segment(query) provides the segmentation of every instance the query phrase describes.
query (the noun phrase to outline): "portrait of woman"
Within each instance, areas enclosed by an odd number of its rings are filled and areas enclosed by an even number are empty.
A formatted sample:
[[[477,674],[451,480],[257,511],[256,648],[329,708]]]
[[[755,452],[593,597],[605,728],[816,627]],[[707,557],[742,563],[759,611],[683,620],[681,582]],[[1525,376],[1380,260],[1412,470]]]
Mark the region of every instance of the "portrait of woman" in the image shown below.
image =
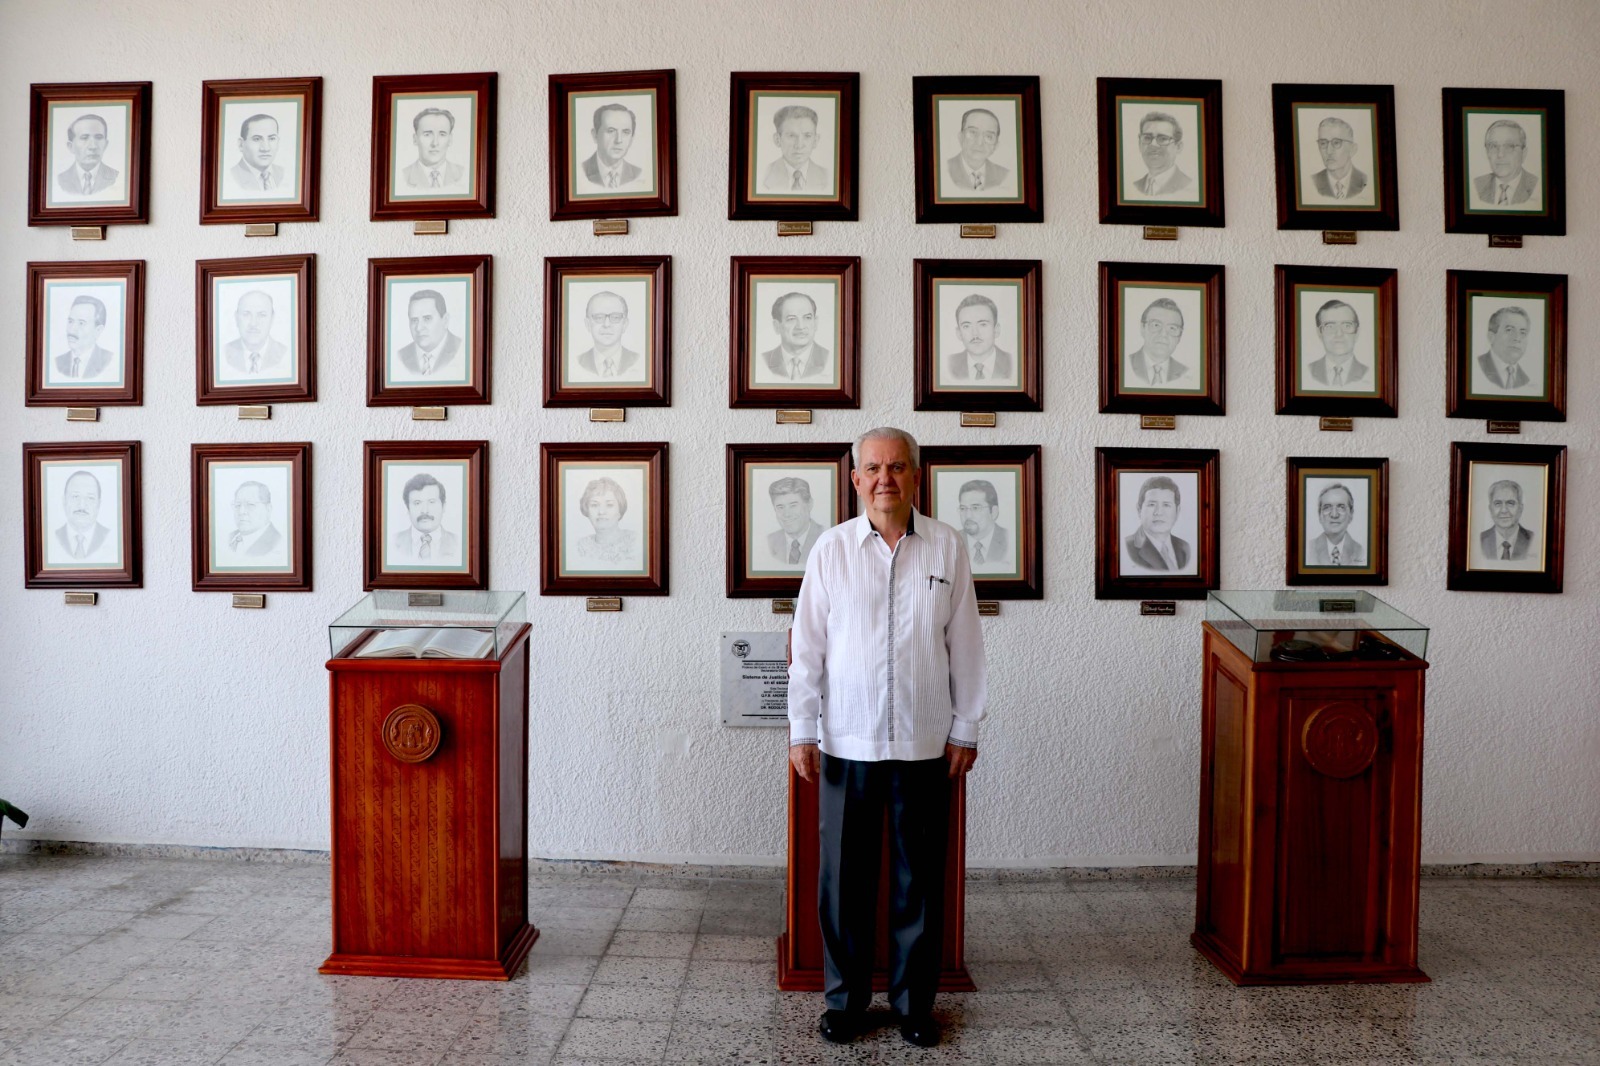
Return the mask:
[[[572,541],[572,561],[578,568],[638,570],[642,565],[642,543],[638,529],[624,528],[621,524],[628,511],[628,500],[623,488],[611,477],[599,477],[588,482],[579,501],[579,510],[592,526],[593,532]]]

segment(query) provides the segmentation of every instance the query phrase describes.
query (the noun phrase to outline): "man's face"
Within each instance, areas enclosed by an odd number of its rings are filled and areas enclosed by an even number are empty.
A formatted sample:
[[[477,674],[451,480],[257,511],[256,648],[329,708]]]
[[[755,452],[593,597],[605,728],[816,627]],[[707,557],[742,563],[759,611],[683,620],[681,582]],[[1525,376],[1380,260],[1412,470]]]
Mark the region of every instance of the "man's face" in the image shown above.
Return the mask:
[[[1322,312],[1318,324],[1319,335],[1327,355],[1337,357],[1346,356],[1353,352],[1357,337],[1357,321],[1354,309],[1347,307],[1335,307]]]
[[[1319,126],[1317,146],[1325,168],[1336,173],[1343,173],[1350,165],[1356,149],[1351,130],[1341,123],[1325,122]]]
[[[999,133],[999,121],[987,113],[977,112],[968,115],[960,133],[962,154],[970,168],[975,169],[981,166],[996,149]]]
[[[1147,309],[1140,329],[1146,355],[1159,362],[1169,358],[1181,339],[1184,327],[1181,314],[1169,308],[1154,307]]]
[[[620,502],[612,492],[603,491],[590,498],[586,514],[597,532],[602,530],[616,527],[620,519],[622,511]]]
[[[98,484],[92,476],[78,472],[70,477],[63,493],[69,527],[78,532],[86,532],[96,523],[100,499]]]
[[[626,304],[621,298],[610,294],[600,294],[588,303],[585,322],[597,349],[609,349],[618,345],[628,322],[628,312]]]
[[[974,357],[982,356],[993,348],[995,341],[996,325],[993,314],[987,305],[975,304],[959,310],[956,317],[960,338],[967,352]]]
[[[621,161],[629,150],[635,131],[632,117],[624,109],[608,108],[599,113],[599,126],[591,131],[595,141],[600,162],[607,167],[613,167]]]
[[[974,490],[960,494],[958,502],[959,515],[963,531],[967,536],[978,538],[986,536],[994,528],[999,508],[989,506],[985,492]]]
[[[1141,529],[1147,534],[1169,535],[1179,510],[1175,495],[1171,490],[1160,488],[1147,490],[1139,510]]]
[[[851,472],[852,484],[868,510],[881,519],[904,521],[912,508],[914,495],[921,478],[921,470],[912,464],[908,446],[903,441],[891,439],[869,439],[861,444],[859,465]]]
[[[236,322],[241,340],[248,350],[259,351],[267,344],[274,315],[271,299],[263,293],[253,291],[241,298],[236,309]]]
[[[774,136],[774,143],[781,150],[784,160],[789,167],[797,169],[803,168],[809,159],[815,146],[817,134],[815,122],[803,116],[787,118]]]
[[[100,164],[107,142],[107,129],[104,123],[98,119],[79,119],[70,127],[69,146],[79,166],[86,170],[91,170]]]
[[[1320,498],[1318,510],[1318,518],[1326,534],[1331,538],[1337,539],[1343,536],[1353,515],[1353,501],[1344,490],[1330,490]]]
[[[447,116],[438,114],[423,116],[415,127],[413,138],[420,162],[427,168],[432,168],[440,164],[444,159],[452,138],[451,122]]]
[[[257,532],[265,527],[269,520],[269,506],[261,500],[259,490],[253,485],[242,486],[236,493],[233,502],[233,513],[237,531],[249,535]]]
[[[1489,332],[1491,353],[1494,357],[1507,364],[1514,365],[1523,357],[1528,339],[1530,324],[1528,320],[1520,314],[1506,313],[1499,317],[1497,328],[1491,328]]]
[[[420,532],[433,533],[439,529],[442,512],[442,502],[439,486],[430,484],[411,492],[407,499],[407,508],[412,527]]]
[[[1163,171],[1173,166],[1181,146],[1181,136],[1173,124],[1162,119],[1142,123],[1140,129],[1140,152],[1149,171],[1153,173]]]
[[[248,164],[258,169],[265,170],[271,165],[277,153],[279,132],[277,120],[270,118],[263,118],[250,123],[239,141],[238,146],[242,156]]]
[[[1507,534],[1513,531],[1519,526],[1523,506],[1516,492],[1508,486],[1502,486],[1495,489],[1490,498],[1490,509],[1496,527]]]
[[[437,348],[444,340],[448,332],[448,315],[440,310],[436,301],[429,297],[410,301],[408,312],[410,329],[413,340],[421,350],[431,351]]]
[[[810,521],[810,502],[797,493],[784,493],[772,498],[775,513],[783,532],[791,536],[798,536],[807,526]]]
[[[1524,136],[1516,130],[1509,127],[1498,127],[1491,130],[1485,137],[1485,149],[1494,175],[1502,180],[1514,179],[1522,171],[1526,148]]]
[[[802,296],[790,296],[783,301],[773,322],[781,337],[783,346],[792,351],[799,351],[809,346],[817,329],[815,308],[810,300]]]
[[[96,314],[92,306],[86,303],[75,303],[69,308],[66,326],[66,336],[70,349],[76,353],[88,352],[94,347],[103,328],[96,320]]]

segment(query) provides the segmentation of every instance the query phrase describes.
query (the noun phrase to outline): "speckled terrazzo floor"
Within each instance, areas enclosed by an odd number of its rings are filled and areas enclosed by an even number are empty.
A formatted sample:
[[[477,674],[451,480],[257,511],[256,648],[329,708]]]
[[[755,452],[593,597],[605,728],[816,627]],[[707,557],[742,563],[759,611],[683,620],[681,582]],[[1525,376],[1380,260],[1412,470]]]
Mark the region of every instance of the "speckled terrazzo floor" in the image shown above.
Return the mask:
[[[530,904],[543,935],[518,979],[507,984],[321,977],[314,970],[330,949],[326,865],[0,853],[0,1066],[96,1064],[378,1064],[713,1063],[1363,1063],[1600,1064],[1600,881],[1589,879],[1424,879],[1420,957],[1432,985],[1236,990],[1189,948],[1193,880],[971,882],[967,956],[980,992],[939,998],[946,1042],[930,1052],[905,1045],[879,1005],[884,1027],[845,1049],[826,1045],[815,1034],[820,996],[775,992],[773,938],[782,925],[781,881],[579,871],[536,875]]]

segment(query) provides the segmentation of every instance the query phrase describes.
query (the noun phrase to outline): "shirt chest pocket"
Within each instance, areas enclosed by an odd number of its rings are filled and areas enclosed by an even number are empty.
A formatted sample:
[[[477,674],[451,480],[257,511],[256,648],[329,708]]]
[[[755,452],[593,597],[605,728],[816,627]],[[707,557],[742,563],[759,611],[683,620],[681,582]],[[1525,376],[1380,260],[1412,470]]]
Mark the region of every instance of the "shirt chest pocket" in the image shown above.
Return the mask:
[[[939,567],[929,572],[915,591],[914,600],[918,624],[934,632],[942,633],[951,618],[953,606],[953,586],[950,576]]]

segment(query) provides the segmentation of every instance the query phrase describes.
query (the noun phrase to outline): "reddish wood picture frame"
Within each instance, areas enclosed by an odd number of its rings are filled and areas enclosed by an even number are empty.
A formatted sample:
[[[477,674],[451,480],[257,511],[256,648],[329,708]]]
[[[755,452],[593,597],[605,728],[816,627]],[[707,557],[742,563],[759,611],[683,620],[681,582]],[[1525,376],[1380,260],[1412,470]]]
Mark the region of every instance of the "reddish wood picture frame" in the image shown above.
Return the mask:
[[[784,444],[727,444],[726,497],[727,504],[726,595],[730,598],[785,597],[798,595],[805,569],[789,574],[761,573],[755,562],[752,531],[755,509],[765,504],[751,489],[752,474],[758,467],[801,469],[831,465],[835,484],[834,496],[831,513],[817,514],[817,496],[813,492],[810,516],[813,532],[803,539],[814,541],[815,535],[856,515],[858,498],[850,481],[851,443],[804,443]],[[768,501],[776,508],[776,499]]]
[[[729,384],[729,408],[770,408],[794,406],[812,408],[859,408],[861,323],[860,318],[861,257],[852,256],[736,256],[731,258]],[[836,299],[826,318],[814,305],[815,328],[831,317],[834,327],[828,339],[835,347],[826,351],[815,372],[830,371],[828,383],[806,383],[804,372],[789,385],[776,367],[782,363],[783,337],[775,328],[767,338],[778,337],[779,345],[762,353],[757,315],[770,318],[779,301],[788,301],[791,290],[817,303],[801,286],[831,285]],[[808,359],[823,348],[818,331],[811,334]]]
[[[1276,414],[1300,415],[1398,418],[1398,381],[1397,272],[1391,268],[1363,268],[1275,265],[1276,345]],[[1371,330],[1375,335],[1370,370],[1377,378],[1370,390],[1337,391],[1330,382],[1326,389],[1308,389],[1301,374],[1302,308],[1298,297],[1301,289],[1331,295],[1359,294],[1373,299],[1376,312],[1369,320],[1357,316],[1358,332]],[[1306,367],[1315,375],[1315,364]]]
[[[497,110],[497,72],[377,76],[373,77],[371,165],[371,220],[495,218],[495,185]],[[398,134],[395,125],[395,99],[425,96],[461,97],[474,96],[472,142],[467,151],[451,155],[447,147],[442,167],[448,185],[451,166],[460,168],[462,178],[470,174],[465,192],[459,196],[437,196],[424,192],[403,195],[394,193],[394,150]],[[460,133],[453,115],[448,137],[453,144]],[[422,174],[420,148],[417,161],[401,171],[417,166]],[[416,187],[426,189],[418,180]]]
[[[368,260],[368,406],[461,405],[483,405],[491,402],[492,335],[491,324],[492,292],[492,255],[464,255]],[[464,330],[459,319],[443,322],[448,335],[441,345],[447,359],[452,347],[451,335],[466,340],[465,380],[433,384],[417,383],[423,373],[406,367],[406,350],[415,351],[418,340],[414,337],[410,345],[399,344],[388,328],[392,316],[390,285],[397,281],[404,283],[409,279],[434,279],[467,286]],[[427,291],[447,300],[443,316],[451,315],[448,298],[436,290],[413,290],[408,303]],[[390,381],[393,376],[412,379],[404,382]]]
[[[68,83],[35,84],[30,86],[28,195],[30,226],[57,225],[75,226],[149,223],[152,82],[138,82]],[[125,137],[126,148],[113,158],[125,164],[124,180],[125,194],[114,203],[71,203],[68,195],[62,203],[54,203],[60,175],[52,164],[51,147],[69,132],[75,118],[60,130],[51,132],[51,110],[58,106],[70,108],[94,104],[127,108],[128,120],[113,134],[105,117],[107,145]],[[100,154],[96,159],[94,182],[98,185],[102,175],[118,170]]]
[[[363,454],[363,552],[364,588],[465,589],[483,590],[489,588],[488,543],[489,528],[488,475],[488,440],[425,441],[366,441]],[[426,467],[431,464],[458,468],[463,498],[459,505],[450,504],[447,492],[441,491],[445,510],[434,518],[439,519],[440,559],[449,551],[449,530],[443,521],[447,513],[462,518],[455,534],[462,562],[454,567],[401,569],[394,565],[385,565],[387,546],[407,530],[391,529],[385,519],[388,492],[401,497],[401,507],[409,505],[404,482],[386,470],[391,462],[406,467]]]
[[[318,222],[320,197],[322,81],[321,77],[204,81],[202,85],[201,168],[200,224],[225,224]],[[292,138],[296,148],[298,194],[293,200],[255,203],[223,202],[244,197],[223,197],[222,165],[234,131],[224,125],[225,105],[255,101],[268,105],[294,102],[300,119]],[[240,140],[245,127],[241,119]],[[281,122],[276,125],[282,138]]]
[[[195,324],[196,356],[196,404],[201,406],[279,402],[314,402],[317,394],[316,357],[316,254],[196,261]],[[219,281],[271,277],[282,279],[291,277],[295,300],[290,336],[294,339],[294,372],[291,381],[262,384],[219,383],[219,366],[227,356],[227,346],[222,346],[219,359],[218,331],[225,325],[215,317],[217,310],[213,292]],[[280,312],[275,306],[270,313],[274,321]],[[269,336],[268,347],[279,341]]]
[[[1565,92],[1560,89],[1545,90],[1518,88],[1445,88],[1441,90],[1443,117],[1443,170],[1445,233],[1564,236],[1567,232],[1565,126]],[[1482,201],[1474,204],[1475,182],[1490,176],[1480,173],[1488,164],[1483,143],[1469,143],[1469,116],[1475,113],[1509,119],[1524,126],[1536,118],[1540,126],[1540,148],[1536,158],[1523,157],[1521,170],[1525,176],[1538,167],[1537,185],[1542,204],[1534,211],[1512,205],[1504,208]],[[1524,128],[1524,149],[1530,147]]]
[[[1278,224],[1279,230],[1349,230],[1394,231],[1399,229],[1394,89],[1393,85],[1273,84],[1272,93]],[[1353,159],[1346,157],[1353,169],[1345,183],[1350,192],[1343,202],[1332,198],[1337,189],[1331,177],[1323,179],[1329,191],[1321,195],[1329,202],[1306,203],[1300,163],[1302,156],[1297,113],[1302,108],[1350,126],[1356,142]],[[1373,203],[1369,204],[1355,200],[1356,176],[1365,177]],[[1371,127],[1355,132],[1353,124],[1364,119]],[[1312,193],[1321,192],[1314,183]]]
[[[774,73],[732,72],[731,79],[728,216],[730,220],[812,220],[857,221],[859,216],[857,200],[859,145],[859,73]],[[765,175],[758,179],[758,143],[774,133],[773,128],[761,126],[758,100],[760,96],[786,97],[792,94],[794,103],[804,106],[809,98],[831,98],[837,111],[830,122],[834,132],[831,165],[833,180],[833,195],[818,195],[809,189],[801,196],[784,196],[784,190],[761,192],[758,187],[767,188]],[[818,167],[814,153],[806,159],[808,175]]]
[[[1568,307],[1568,275],[1524,272],[1447,270],[1446,277],[1447,340],[1446,347],[1446,416],[1459,418],[1565,422],[1567,417]],[[1477,315],[1472,303],[1479,297],[1501,305],[1503,322],[1520,308],[1527,325],[1532,324],[1528,308],[1533,302],[1542,305],[1542,351],[1536,368],[1528,356],[1525,340],[1514,369],[1501,371],[1493,351],[1500,331],[1489,332],[1498,312],[1483,307]],[[1490,351],[1474,351],[1487,342]],[[1526,384],[1506,380],[1520,377]]]
[[[607,257],[544,257],[543,407],[587,407],[609,405],[644,407],[667,407],[671,405],[672,330],[671,256],[615,256]],[[633,366],[620,368],[616,380],[606,381],[599,367],[584,367],[583,357],[595,351],[581,352],[584,342],[570,329],[576,309],[568,304],[569,283],[577,282],[580,292],[608,279],[616,283],[583,297],[586,303],[605,290],[623,304],[630,325],[635,311],[619,288],[644,286],[642,339],[646,351],[634,353],[626,348],[627,326],[619,337],[623,359],[632,354],[639,360],[633,380],[623,380],[621,370],[634,370]],[[576,380],[581,374],[592,374],[591,380]]]
[[[193,591],[312,591],[311,442],[273,443],[199,444],[191,445],[191,558]],[[258,480],[235,487],[235,501],[243,494],[245,504],[261,508],[268,525],[254,536],[252,548],[243,553],[266,559],[276,554],[271,550],[287,535],[286,569],[267,565],[258,570],[221,564],[222,553],[212,551],[218,540],[211,469],[216,463],[239,467],[239,474],[249,477],[249,465],[275,466],[287,473],[286,503],[292,508],[282,530],[272,518],[285,512],[261,497]],[[267,548],[257,552],[254,547],[265,543]]]
[[[27,264],[26,361],[26,406],[142,406],[144,339],[144,292],[145,260],[82,262],[31,262]],[[69,312],[83,292],[66,301],[75,281],[121,286],[124,296],[121,302],[121,381],[107,385],[89,386],[52,383],[53,369],[46,361],[70,356],[70,352],[51,352],[51,287],[64,285],[66,308],[56,307],[56,313]],[[103,351],[96,336],[88,360],[81,369],[86,378]],[[110,324],[109,316],[97,328]],[[58,361],[55,372],[62,371]]]
[[[1447,588],[1456,591],[1518,592],[1559,594],[1563,592],[1567,447],[1563,445],[1451,442],[1451,462]],[[1525,487],[1515,492],[1517,534],[1513,538],[1524,556],[1513,555],[1510,561],[1519,563],[1536,543],[1542,548],[1543,566],[1536,568],[1500,568],[1489,550],[1497,540],[1494,527],[1485,528],[1474,516],[1479,497],[1494,498],[1496,479],[1490,475],[1475,485],[1473,468],[1479,464],[1503,468],[1539,468],[1545,496],[1536,516],[1525,512]],[[1524,517],[1543,522],[1542,530],[1528,531],[1521,521]]]
[[[678,214],[675,70],[669,69],[635,71],[549,75],[549,162],[551,217],[553,221],[629,217],[672,216]],[[651,96],[653,128],[647,140],[653,152],[651,185],[639,191],[620,189],[616,195],[606,195],[602,185],[592,192],[579,190],[578,174],[583,171],[584,155],[599,150],[585,147],[584,138],[593,136],[592,130],[575,128],[574,101],[598,95]],[[620,166],[638,167],[625,153],[632,150],[634,136],[638,133],[637,108],[635,112],[634,128]]]
[[[1042,262],[1038,260],[918,259],[914,261],[914,409],[920,410],[965,411],[1042,411]],[[1014,382],[999,387],[979,385],[966,369],[960,336],[940,336],[947,331],[954,332],[954,322],[941,311],[957,316],[960,312],[940,299],[943,286],[972,287],[972,296],[982,296],[985,289],[1015,288],[1015,298],[1006,302],[1017,318],[1011,330],[1003,322],[1005,311],[998,311],[991,338],[996,360],[1008,354],[1014,359]],[[1006,335],[1015,335],[1014,353],[1006,353],[1000,344]],[[952,359],[962,360],[961,374],[950,372]]]
[[[1290,457],[1286,458],[1285,553],[1286,584],[1290,586],[1388,585],[1389,465],[1388,458]],[[1343,533],[1344,556],[1336,563],[1327,547],[1329,532]],[[1332,491],[1340,487],[1350,498],[1344,514],[1323,514],[1322,506],[1337,507],[1343,502]],[[1314,501],[1323,531],[1314,536],[1306,518],[1307,506]],[[1313,487],[1318,491],[1315,501],[1310,497]],[[1356,500],[1357,488],[1361,487],[1361,500]]]
[[[1204,599],[1208,590],[1220,588],[1220,495],[1219,452],[1215,449],[1169,449],[1096,447],[1096,514],[1095,599]],[[1171,572],[1165,575],[1147,567],[1150,576],[1124,574],[1122,564],[1125,530],[1132,529],[1121,509],[1119,475],[1124,471],[1169,476],[1182,473],[1196,478],[1198,500],[1177,499],[1179,510],[1194,509],[1197,543],[1187,547],[1192,554],[1195,574]],[[1188,569],[1180,557],[1180,568]]]
[[[1035,223],[1044,221],[1042,169],[1042,147],[1039,77],[1035,75],[1004,75],[996,76],[913,76],[913,116],[916,222],[920,224],[955,223]],[[988,199],[977,195],[940,195],[948,163],[942,146],[952,142],[941,139],[940,99],[950,97],[973,101],[1011,99],[1017,127],[1009,135],[1016,138],[1016,194]],[[986,171],[997,164],[985,157],[983,164]],[[969,182],[973,191],[979,191],[975,182]]]
[[[668,443],[659,442],[540,443],[540,595],[608,596],[669,594],[668,520]],[[598,473],[602,477],[624,473],[640,480],[646,500],[617,500],[613,488],[602,486],[596,489],[621,505],[616,519],[618,530],[630,510],[646,514],[647,531],[640,538],[640,566],[565,567],[564,562],[570,552],[577,553],[577,540],[570,545],[562,533],[569,502],[581,510]],[[587,479],[583,497],[569,500],[564,472],[569,468]],[[594,525],[595,555],[605,552],[605,546],[598,543],[599,524]],[[601,559],[602,564],[621,560]]]
[[[1222,81],[1213,79],[1103,78],[1097,78],[1097,115],[1100,223],[1105,224],[1216,227],[1225,226],[1223,158]],[[1124,156],[1119,111],[1122,101],[1137,104],[1136,111],[1161,111],[1162,105],[1177,104],[1197,110],[1199,129],[1180,131],[1190,145],[1198,137],[1201,143],[1196,157],[1199,173],[1188,177],[1201,183],[1193,203],[1163,202],[1155,192],[1147,198],[1130,199],[1125,193],[1122,177],[1124,167],[1145,165]],[[1132,131],[1136,141],[1140,131]]]
[[[1103,262],[1099,264],[1100,300],[1100,412],[1111,413],[1225,415],[1226,332],[1225,267],[1221,265]],[[1133,289],[1148,305],[1141,310],[1141,324],[1147,314],[1158,324],[1152,336],[1160,342],[1160,318],[1154,315],[1149,293],[1170,289],[1188,300],[1195,292],[1201,296],[1200,322],[1181,321],[1182,332],[1199,338],[1201,365],[1187,387],[1179,387],[1183,377],[1157,385],[1158,372],[1144,364],[1145,338],[1136,351],[1129,352],[1135,340],[1127,336],[1127,297]],[[1175,347],[1167,361],[1169,368],[1182,349]],[[1139,383],[1142,364],[1146,383]],[[1171,294],[1154,298],[1171,300]]]
[[[1014,560],[1007,576],[986,576],[984,566],[994,560],[979,562],[975,553],[969,554],[978,599],[1041,599],[1043,595],[1043,550],[1041,446],[1037,445],[921,446],[920,454],[922,472],[917,504],[919,512],[944,522],[963,533],[963,544],[968,544],[961,515],[942,499],[937,480],[944,471],[958,476],[955,504],[961,505],[959,489],[969,481],[983,481],[993,487],[995,472],[1012,474],[1015,478],[1016,505],[1008,513],[1003,507],[1006,497],[997,492],[994,506],[1002,509],[992,524],[993,533],[985,534],[992,549],[1001,533]]]
[[[141,443],[136,441],[96,442],[23,443],[23,464],[25,588],[142,588]],[[73,564],[72,545],[58,529],[72,530],[67,500],[76,471],[59,479],[60,485],[47,485],[49,468],[98,465],[115,464],[118,488],[117,529],[104,525],[100,513],[91,510],[84,515],[93,525],[85,527],[87,555],[80,555],[81,565]],[[96,479],[90,508],[100,508],[106,494],[96,474],[89,472]],[[107,540],[118,545],[113,560],[96,559]],[[62,492],[62,507],[53,515],[54,489]],[[64,525],[58,527],[53,519],[62,518]],[[104,560],[112,565],[94,566]]]

